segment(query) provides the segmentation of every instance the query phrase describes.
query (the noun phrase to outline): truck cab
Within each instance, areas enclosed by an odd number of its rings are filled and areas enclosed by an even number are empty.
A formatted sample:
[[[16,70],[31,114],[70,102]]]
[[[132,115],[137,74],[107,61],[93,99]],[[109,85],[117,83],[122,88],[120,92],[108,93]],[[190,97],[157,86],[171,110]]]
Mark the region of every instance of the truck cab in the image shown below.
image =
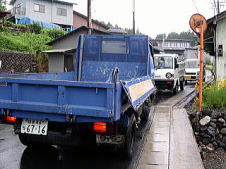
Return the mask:
[[[176,54],[157,54],[154,56],[155,70],[155,75],[154,80],[155,78],[155,84],[158,90],[164,90],[166,89],[172,91],[175,95],[178,91],[179,86],[181,90],[184,90],[184,86],[185,78],[184,80],[185,72],[185,64],[183,58],[181,58]]]

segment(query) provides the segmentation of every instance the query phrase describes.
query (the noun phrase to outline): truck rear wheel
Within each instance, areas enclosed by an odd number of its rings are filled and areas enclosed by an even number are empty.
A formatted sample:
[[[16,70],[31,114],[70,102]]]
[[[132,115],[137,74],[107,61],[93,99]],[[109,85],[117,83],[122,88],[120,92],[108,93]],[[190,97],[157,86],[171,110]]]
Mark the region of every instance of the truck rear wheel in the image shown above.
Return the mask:
[[[44,146],[48,146],[48,144],[39,143],[37,142],[33,142],[33,141],[29,139],[29,135],[23,134],[19,134],[18,136],[21,143],[26,146],[31,147],[31,146],[34,147]]]
[[[123,154],[124,154],[126,159],[131,160],[133,156],[134,148],[135,138],[136,132],[135,117],[133,114],[131,117],[131,121],[129,126],[127,130],[126,136],[123,149]]]
[[[28,140],[28,136],[23,134],[19,134],[18,136],[21,143],[26,146],[30,146],[30,144]]]
[[[150,108],[146,105],[144,105],[142,109],[141,120],[144,120],[142,121],[147,122],[149,118],[150,110]]]

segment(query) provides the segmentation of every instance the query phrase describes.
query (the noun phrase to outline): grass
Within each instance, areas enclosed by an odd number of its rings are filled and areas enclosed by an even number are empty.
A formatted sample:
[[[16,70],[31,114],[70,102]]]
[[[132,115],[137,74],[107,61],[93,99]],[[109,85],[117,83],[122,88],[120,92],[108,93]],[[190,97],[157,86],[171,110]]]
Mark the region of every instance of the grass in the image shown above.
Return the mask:
[[[204,109],[225,110],[226,108],[226,80],[219,80],[212,82],[210,85],[203,90],[203,107]]]
[[[204,86],[203,93],[203,101],[202,105],[203,109],[211,110],[215,110],[225,112],[226,114],[226,80],[219,80],[211,82],[212,83],[207,86]],[[197,110],[198,101],[198,97],[196,97],[193,102],[192,106],[191,107],[192,110]],[[196,88],[198,87],[197,85]]]

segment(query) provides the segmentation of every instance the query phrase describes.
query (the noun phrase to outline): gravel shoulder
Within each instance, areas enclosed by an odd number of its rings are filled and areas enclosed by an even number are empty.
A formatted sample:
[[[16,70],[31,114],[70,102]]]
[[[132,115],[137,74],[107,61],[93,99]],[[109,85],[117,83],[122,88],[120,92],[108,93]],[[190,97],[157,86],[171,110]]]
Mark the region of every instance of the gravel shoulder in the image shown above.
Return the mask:
[[[226,169],[226,151],[222,149],[218,149],[213,152],[209,153],[203,153],[203,162],[205,169]]]

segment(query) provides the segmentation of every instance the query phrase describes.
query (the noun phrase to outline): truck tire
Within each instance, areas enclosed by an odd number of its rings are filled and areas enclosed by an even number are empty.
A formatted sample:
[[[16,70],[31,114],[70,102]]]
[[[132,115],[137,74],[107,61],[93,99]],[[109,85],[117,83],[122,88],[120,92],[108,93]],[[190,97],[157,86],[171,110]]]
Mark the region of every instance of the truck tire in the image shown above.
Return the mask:
[[[131,120],[129,127],[127,129],[126,136],[123,148],[123,153],[125,157],[127,160],[131,160],[133,156],[134,149],[134,145],[136,136],[136,131],[135,116],[132,114],[130,118]]]
[[[18,136],[21,143],[26,146],[30,146],[30,144],[28,140],[28,136],[23,134],[19,134]]]
[[[142,113],[141,118],[142,121],[147,122],[149,118],[150,110],[150,108],[146,105],[144,105],[142,109]]]
[[[31,147],[37,147],[50,146],[47,144],[37,142],[35,142],[29,139],[29,135],[21,134],[18,135],[18,136],[21,143],[26,146]]]

